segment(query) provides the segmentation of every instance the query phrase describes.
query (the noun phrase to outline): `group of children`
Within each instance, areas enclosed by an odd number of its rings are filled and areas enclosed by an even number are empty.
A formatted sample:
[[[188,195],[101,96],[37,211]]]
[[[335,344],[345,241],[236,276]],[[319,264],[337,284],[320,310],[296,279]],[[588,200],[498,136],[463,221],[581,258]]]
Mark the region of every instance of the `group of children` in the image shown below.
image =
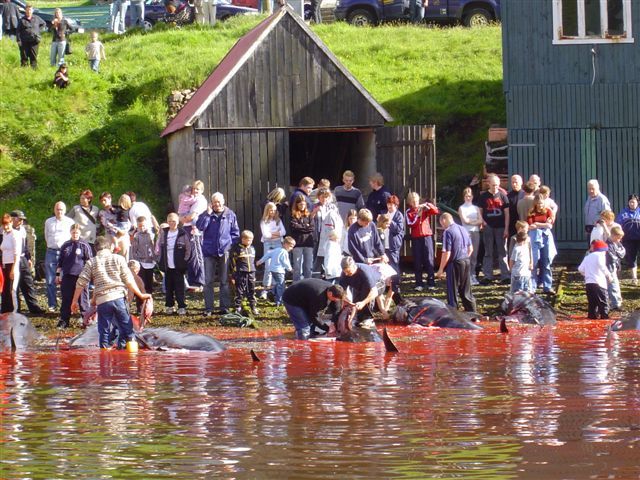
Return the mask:
[[[612,225],[610,229],[605,228],[600,238],[592,238],[589,250],[577,270],[585,277],[585,284],[588,303],[588,319],[608,318],[609,310],[620,310],[622,305],[622,299],[618,277],[622,260],[625,255],[625,249],[621,242],[625,234],[619,225]],[[531,237],[529,233],[530,226],[527,222],[517,221],[516,226],[517,234],[510,238],[508,250],[509,267],[511,271],[511,293],[519,290],[534,292],[536,287],[535,280],[536,276],[532,274],[537,263],[533,253]],[[605,219],[611,217],[610,212],[604,211],[601,216]]]
[[[91,70],[98,72],[101,59],[106,61],[106,57],[104,45],[98,40],[98,32],[91,32],[91,41],[85,46],[85,51]],[[63,89],[69,86],[70,81],[67,64],[63,62],[59,66],[54,75],[53,86],[57,88]]]

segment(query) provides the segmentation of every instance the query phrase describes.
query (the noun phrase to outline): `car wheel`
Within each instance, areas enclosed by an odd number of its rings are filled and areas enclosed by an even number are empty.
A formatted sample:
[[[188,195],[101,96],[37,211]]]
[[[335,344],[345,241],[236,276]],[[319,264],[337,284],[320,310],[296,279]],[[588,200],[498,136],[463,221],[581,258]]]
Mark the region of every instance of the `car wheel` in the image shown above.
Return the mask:
[[[490,12],[485,9],[481,8],[475,8],[470,10],[464,15],[463,22],[465,26],[470,27],[476,27],[487,26],[494,19]]]
[[[376,19],[374,15],[371,11],[364,9],[356,9],[349,13],[347,20],[349,24],[360,27],[365,26],[370,26],[375,25]]]
[[[153,27],[153,23],[151,20],[145,19],[144,19],[143,24],[143,29],[146,31],[148,31],[152,29]]]

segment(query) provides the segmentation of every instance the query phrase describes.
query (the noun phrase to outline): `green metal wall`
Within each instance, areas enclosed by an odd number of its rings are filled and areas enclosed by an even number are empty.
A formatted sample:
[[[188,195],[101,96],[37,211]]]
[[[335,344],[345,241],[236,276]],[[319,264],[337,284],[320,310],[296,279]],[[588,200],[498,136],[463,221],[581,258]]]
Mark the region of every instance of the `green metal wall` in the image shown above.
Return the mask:
[[[583,204],[586,198],[586,181],[596,177],[616,212],[625,207],[628,193],[640,191],[640,1],[632,1],[632,19],[635,42],[630,44],[553,45],[552,0],[503,1],[503,64],[509,138],[509,172],[527,176],[536,172],[552,190],[552,195],[561,209],[554,232],[561,248],[584,248]]]

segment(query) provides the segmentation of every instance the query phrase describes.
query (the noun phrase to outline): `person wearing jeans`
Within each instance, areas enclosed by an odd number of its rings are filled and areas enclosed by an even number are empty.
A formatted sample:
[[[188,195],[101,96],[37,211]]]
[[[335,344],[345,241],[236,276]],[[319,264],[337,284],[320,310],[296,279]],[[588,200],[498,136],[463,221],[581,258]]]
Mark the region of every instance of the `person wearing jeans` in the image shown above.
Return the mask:
[[[47,296],[49,311],[52,312],[56,310],[57,302],[56,272],[60,253],[60,249],[63,244],[71,238],[70,230],[75,221],[65,215],[66,211],[66,205],[62,202],[57,202],[54,207],[54,216],[46,220],[44,227],[45,242],[47,247],[45,257],[45,277],[47,289]]]
[[[131,5],[132,12],[131,19],[131,27],[139,27],[144,28],[145,24],[144,25],[145,7],[145,0],[132,0]]]
[[[327,281],[315,278],[301,280],[291,285],[285,290],[282,298],[284,306],[296,330],[296,339],[301,340],[306,340],[310,338],[312,325],[317,323],[318,316],[324,312],[331,313],[338,313],[341,307],[341,302],[344,297],[344,289],[338,285],[333,285]]]
[[[240,234],[236,214],[224,205],[224,196],[219,191],[211,196],[211,203],[203,213],[197,219],[196,226],[202,233],[202,249],[204,258],[205,276],[204,294],[205,302],[205,316],[209,316],[213,313],[214,299],[214,281],[217,277],[220,287],[220,308],[223,314],[228,313],[231,303],[228,275],[229,252],[232,245],[239,242]]]
[[[54,11],[54,18],[51,23],[52,41],[50,51],[50,65],[53,67],[58,66],[64,63],[64,58],[67,41],[66,32],[68,25],[67,21],[63,17],[62,12],[60,8],[56,8]]]
[[[118,34],[122,34],[126,32],[125,22],[127,10],[130,3],[130,0],[114,0],[110,7],[110,28],[113,33]]]
[[[125,348],[126,343],[134,339],[133,327],[128,307],[127,296],[128,288],[142,301],[151,298],[151,294],[143,294],[138,287],[124,257],[113,253],[111,240],[103,236],[96,239],[95,247],[97,251],[96,256],[87,261],[78,279],[71,304],[72,313],[78,313],[79,309],[78,300],[83,291],[90,283],[94,283],[94,297],[97,307],[99,343],[100,348],[107,348],[111,346],[110,336],[112,327],[117,328],[118,334],[117,345],[119,349]]]

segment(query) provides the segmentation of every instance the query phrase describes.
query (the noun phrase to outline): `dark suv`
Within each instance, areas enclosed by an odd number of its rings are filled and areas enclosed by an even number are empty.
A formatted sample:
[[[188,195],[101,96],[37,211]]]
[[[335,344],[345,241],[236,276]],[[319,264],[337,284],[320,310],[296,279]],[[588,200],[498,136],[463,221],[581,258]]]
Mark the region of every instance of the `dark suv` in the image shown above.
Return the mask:
[[[469,27],[485,25],[491,22],[500,20],[500,0],[429,0],[429,4],[425,9],[425,21],[455,21],[460,22]],[[375,25],[384,21],[410,20],[410,0],[337,0],[335,15],[336,20],[345,20],[352,25],[361,26]]]

